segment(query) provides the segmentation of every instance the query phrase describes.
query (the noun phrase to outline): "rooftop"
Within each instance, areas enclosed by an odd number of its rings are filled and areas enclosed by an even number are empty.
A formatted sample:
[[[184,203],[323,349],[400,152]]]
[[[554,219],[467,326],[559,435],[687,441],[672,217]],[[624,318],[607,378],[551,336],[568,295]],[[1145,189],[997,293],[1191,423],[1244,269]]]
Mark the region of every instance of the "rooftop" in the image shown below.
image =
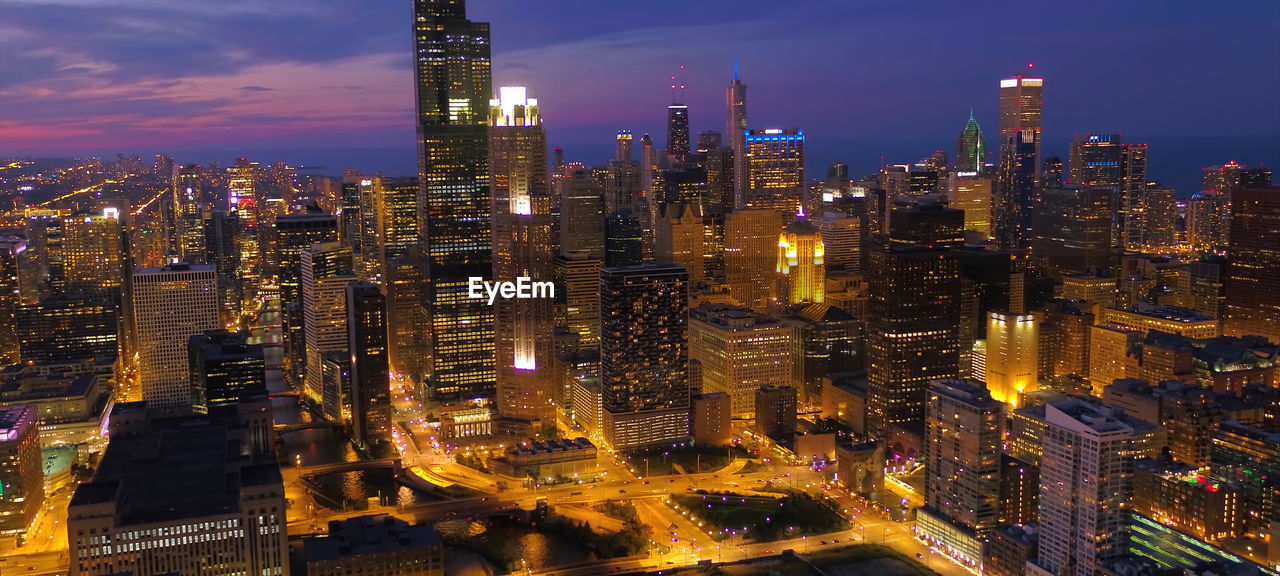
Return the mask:
[[[343,521],[330,521],[328,536],[305,539],[303,543],[303,555],[307,563],[330,561],[354,557],[388,554],[406,550],[420,550],[442,547],[442,543],[433,526],[429,524],[410,525],[402,520],[383,515],[372,515],[353,518]]]

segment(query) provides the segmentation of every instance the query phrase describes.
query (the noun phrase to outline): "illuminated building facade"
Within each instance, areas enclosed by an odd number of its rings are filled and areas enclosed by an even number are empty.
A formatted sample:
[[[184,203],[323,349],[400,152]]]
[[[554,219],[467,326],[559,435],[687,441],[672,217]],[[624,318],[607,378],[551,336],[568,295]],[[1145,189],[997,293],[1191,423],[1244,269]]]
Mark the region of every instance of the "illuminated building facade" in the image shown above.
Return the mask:
[[[811,302],[822,303],[825,298],[825,283],[824,246],[823,239],[819,231],[805,216],[802,210],[796,220],[784,228],[778,239],[776,274],[778,283],[777,299],[784,304],[797,304]]]
[[[174,181],[172,215],[174,220],[177,255],[184,261],[190,263],[203,263],[206,256],[205,242],[203,193],[200,167],[196,165],[188,165],[179,170]]]
[[[862,248],[862,223],[860,218],[835,210],[828,210],[810,220],[820,231],[824,252],[823,260],[826,271],[832,276],[848,274],[856,275],[861,272]]]
[[[603,190],[593,178],[590,170],[580,168],[573,170],[568,179],[563,179],[559,182],[560,234],[559,244],[561,253],[584,252],[594,259],[603,261],[605,257],[605,219]]]
[[[416,215],[416,201],[419,184],[417,178],[398,178],[378,177],[373,180],[374,207],[377,217],[377,252],[366,256],[373,256],[377,265],[376,279],[380,284],[388,281],[390,270],[397,262],[406,257],[419,245],[420,240]]]
[[[644,240],[643,225],[640,218],[628,209],[611,213],[605,223],[605,265],[614,267],[636,265],[643,262],[644,246]]]
[[[747,116],[746,103],[747,95],[746,86],[738,78],[735,64],[735,73],[732,81],[726,90],[726,126],[725,137],[733,159],[733,183],[732,190],[736,193],[747,189],[746,178],[746,147],[745,140],[747,128]],[[734,206],[726,205],[725,210],[729,210]]]
[[[1204,541],[1212,542],[1241,535],[1244,527],[1242,494],[1237,486],[1206,477],[1196,467],[1180,462],[1164,462],[1157,460],[1144,459],[1135,462],[1133,511]]]
[[[725,215],[725,274],[732,298],[740,305],[757,310],[765,310],[767,302],[774,297],[777,257],[777,242],[783,227],[781,211],[769,209],[741,209]]]
[[[1099,319],[1100,323],[1116,323],[1146,333],[1153,330],[1195,338],[1214,338],[1220,334],[1217,321],[1198,311],[1179,307],[1154,305],[1140,302],[1136,307],[1130,309],[1104,308]]]
[[[239,234],[239,222],[235,215],[220,211],[213,211],[204,223],[206,255],[204,262],[215,265],[218,275],[218,292],[222,324],[230,329],[239,329],[242,308],[239,269],[239,252],[236,246],[236,239]]]
[[[490,100],[489,156],[491,211],[493,219],[493,279],[502,282],[513,282],[522,276],[537,282],[552,282],[552,230],[551,201],[546,164],[546,143],[537,100],[528,97],[524,87],[504,87],[499,89],[499,98]],[[552,298],[502,298],[494,302],[497,410],[501,416],[531,422],[554,423],[554,399],[553,354],[554,302]]]
[[[274,223],[274,234],[275,260],[278,266],[277,284],[279,288],[282,313],[282,328],[285,351],[285,373],[295,387],[304,380],[306,354],[300,285],[301,254],[303,250],[317,243],[334,242],[338,240],[338,219],[334,216],[322,213],[281,215]]]
[[[1223,332],[1229,336],[1260,335],[1273,342],[1280,342],[1280,187],[1238,190],[1232,195],[1228,276],[1225,283],[1226,297],[1226,313],[1223,324]]]
[[[350,361],[351,420],[353,436],[360,445],[369,446],[390,443],[392,434],[392,408],[390,394],[386,298],[375,284],[364,280],[347,283],[345,301],[347,339]]]
[[[1021,248],[1030,238],[1032,208],[1036,186],[1040,183],[1039,166],[1041,158],[1043,91],[1043,78],[1026,78],[1020,74],[1000,80],[1000,126],[999,171],[996,194],[997,204],[993,207],[995,234],[1001,248]]]
[[[1147,173],[1147,159],[1148,147],[1145,143],[1124,145],[1122,159],[1122,180],[1117,199],[1119,208],[1117,218],[1119,237],[1118,246],[1132,252],[1139,252],[1143,250],[1143,239],[1146,222],[1146,200],[1148,184]]]
[[[804,173],[804,134],[801,129],[778,129],[750,130],[744,135],[746,177],[744,190],[740,192],[736,208],[760,208],[776,210],[785,213],[796,213],[803,199],[805,182]]]
[[[556,323],[565,327],[571,332],[576,334],[579,340],[579,350],[598,348],[600,338],[600,271],[602,264],[599,259],[591,258],[587,252],[570,252],[555,257],[553,263],[553,273],[555,285]]]
[[[1143,194],[1142,250],[1149,253],[1167,253],[1176,249],[1178,212],[1175,191],[1168,188],[1147,186]]]
[[[702,371],[701,391],[705,393],[725,393],[731,400],[731,411],[734,416],[750,416],[754,411],[754,391],[765,386],[785,386],[791,383],[793,338],[791,327],[772,318],[755,313],[747,309],[723,305],[705,304],[690,310],[689,331],[689,358],[700,363]]]
[[[192,336],[188,342],[188,352],[191,386],[196,398],[194,404],[197,412],[207,412],[210,407],[235,405],[242,396],[267,392],[265,359],[262,345],[248,343],[246,335],[242,333],[232,333],[219,329]]]
[[[262,279],[262,258],[260,230],[262,208],[257,189],[257,163],[250,163],[244,158],[239,158],[234,165],[227,169],[229,209],[238,222],[237,235],[235,239],[241,300],[246,303],[256,298]],[[247,313],[254,308],[244,308]]]
[[[963,564],[975,567],[981,563],[983,545],[989,532],[998,522],[998,504],[1003,427],[1002,406],[979,381],[942,379],[930,382],[925,417],[925,507],[918,512],[917,525],[924,538]]]
[[[1140,375],[1138,361],[1140,346],[1144,334],[1141,330],[1120,324],[1104,323],[1090,327],[1088,363],[1089,367],[1088,375],[1095,396],[1102,396],[1104,389],[1118,379],[1136,377]]]
[[[1206,191],[1195,194],[1186,201],[1185,219],[1186,243],[1191,250],[1220,252],[1226,250],[1229,241],[1228,234],[1231,219],[1229,199],[1224,195],[1216,192]]]
[[[988,151],[987,145],[981,129],[971,110],[971,114],[965,127],[958,138],[955,160],[955,172],[967,173],[971,176],[982,176],[986,171],[986,162]]]
[[[40,422],[36,407],[28,405],[0,406],[0,487],[4,487],[0,494],[0,538],[12,538],[21,546],[29,536],[34,536],[34,527],[37,516],[44,503],[44,487],[41,457]]]
[[[667,146],[666,153],[674,162],[681,163],[687,161],[690,151],[690,140],[688,106],[674,103],[668,107]]]
[[[675,263],[688,269],[691,286],[698,286],[705,281],[704,266],[705,262],[704,239],[705,232],[702,213],[696,204],[676,203],[665,203],[660,206],[655,237],[655,261]]]
[[[1117,188],[1123,183],[1123,172],[1122,161],[1124,148],[1120,134],[1078,134],[1073,136],[1069,152],[1068,183],[1093,187],[1112,187]]]
[[[488,149],[489,101],[492,95],[489,24],[467,20],[464,0],[414,0],[415,65],[420,187],[417,206],[423,270],[422,305],[429,321],[430,347],[427,387],[432,396],[443,401],[492,395],[495,379],[493,312],[485,300],[468,298],[468,278],[488,276],[492,272]]]
[[[601,389],[603,409],[601,427],[607,442],[617,450],[681,441],[687,438],[690,394],[687,376],[688,275],[679,265],[657,263],[602,269],[600,274],[601,332]]]
[[[987,316],[985,374],[986,387],[995,400],[1017,407],[1021,402],[1021,394],[1036,391],[1038,383],[1039,353],[1039,323],[1032,314],[1008,314],[993,312]]]
[[[1104,275],[1109,268],[1113,213],[1112,206],[1115,194],[1111,188],[1090,188],[1066,187],[1058,189],[1042,190],[1034,219],[1034,237],[1031,244],[1032,253],[1043,260],[1050,275],[1058,277],[1087,272]]]
[[[785,439],[791,437],[796,431],[798,403],[798,395],[795,388],[788,386],[764,386],[754,390],[754,430],[761,435],[777,440]]]
[[[136,363],[142,399],[152,407],[182,412],[192,409],[195,398],[191,387],[187,346],[190,337],[221,328],[217,294],[217,273],[213,265],[175,264],[161,268],[140,269],[133,272],[131,290],[137,353]]]
[[[20,306],[15,315],[21,361],[25,363],[46,364],[71,362],[107,356],[114,359],[118,354],[119,311],[115,303],[103,303],[90,299],[64,295],[52,295],[38,302]]]
[[[951,207],[964,212],[964,230],[980,233],[983,238],[990,237],[992,232],[991,218],[992,214],[992,180],[987,177],[972,175],[963,175],[959,172],[953,172],[950,176],[950,180],[948,188],[948,200]]]
[[[1213,435],[1211,447],[1211,469],[1214,477],[1234,484],[1241,489],[1243,513],[1247,528],[1251,530],[1267,527],[1270,522],[1280,519],[1280,434],[1273,429],[1260,424],[1234,421],[1221,422]]]
[[[733,438],[732,421],[732,401],[729,395],[724,393],[705,393],[691,395],[691,403],[690,434],[695,444],[702,446],[721,446],[728,445]]]
[[[120,288],[124,282],[125,272],[130,263],[126,229],[120,212],[117,208],[109,207],[98,213],[72,215],[62,221],[61,253],[64,277],[68,291],[83,289],[98,291]]]
[[[352,249],[335,242],[313,244],[301,252],[300,276],[303,328],[305,343],[305,372],[303,394],[312,401],[323,406],[326,414],[332,419],[340,419],[345,415],[350,399],[323,388],[323,355],[328,352],[347,352],[347,333],[346,286],[355,279]]]
[[[17,311],[22,302],[20,278],[25,258],[23,254],[28,246],[26,240],[18,237],[0,237],[0,362],[7,364],[17,363],[20,358],[20,345],[16,320]]]

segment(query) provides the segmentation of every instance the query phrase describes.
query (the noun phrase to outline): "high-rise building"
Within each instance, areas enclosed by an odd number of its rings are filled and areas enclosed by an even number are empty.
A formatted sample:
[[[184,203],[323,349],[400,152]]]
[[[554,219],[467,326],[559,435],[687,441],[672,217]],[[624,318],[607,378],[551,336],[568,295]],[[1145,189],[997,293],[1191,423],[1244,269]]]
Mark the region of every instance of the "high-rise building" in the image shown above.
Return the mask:
[[[256,299],[261,281],[262,256],[260,232],[262,209],[257,187],[257,162],[252,163],[240,157],[233,166],[227,169],[228,197],[229,212],[233,214],[238,224],[234,241],[238,265],[240,297],[243,303]]]
[[[659,262],[667,262],[681,265],[687,269],[691,286],[698,286],[705,281],[704,267],[705,263],[704,240],[705,233],[702,213],[696,204],[676,203],[665,203],[660,206],[655,239],[655,260]]]
[[[1186,201],[1185,221],[1186,243],[1191,250],[1209,251],[1221,253],[1225,251],[1228,243],[1228,233],[1230,222],[1230,203],[1226,196],[1218,192],[1205,191],[1196,194]]]
[[[26,256],[22,255],[27,249],[27,240],[17,237],[0,237],[0,361],[10,365],[20,361],[20,345],[16,320],[17,311],[21,304],[21,273]]]
[[[798,408],[798,395],[795,388],[788,386],[764,386],[754,390],[754,430],[758,433],[776,440],[787,438],[794,434],[796,430],[796,416]]]
[[[986,163],[988,151],[987,145],[981,129],[972,111],[965,127],[962,131],[958,139],[956,151],[955,168],[956,173],[964,173],[968,176],[982,176],[986,171]]]
[[[249,344],[247,335],[242,333],[230,333],[225,330],[219,329],[191,336],[188,342],[188,352],[191,386],[196,398],[194,404],[197,412],[207,412],[210,407],[235,405],[243,396],[266,393],[266,371],[263,347],[259,344]]]
[[[381,176],[374,179],[373,188],[373,205],[377,218],[376,227],[377,245],[376,252],[361,254],[364,259],[372,258],[376,265],[377,272],[375,278],[378,283],[385,284],[395,263],[408,256],[420,243],[416,213],[416,201],[419,184],[417,178],[390,178]]]
[[[188,165],[179,170],[174,181],[172,210],[175,227],[174,233],[176,240],[177,255],[184,261],[191,263],[203,263],[207,253],[205,248],[204,213],[202,182],[199,165]]]
[[[1049,403],[1045,407],[1046,430],[1043,439],[1043,455],[1041,459],[1040,532],[1038,557],[1027,565],[1027,573],[1036,576],[1092,576],[1109,561],[1128,555],[1128,526],[1133,488],[1133,462],[1145,449],[1145,438],[1160,430],[1157,425],[1126,416],[1121,412],[1075,399]]]
[[[620,450],[672,442],[687,438],[690,394],[687,376],[688,275],[678,264],[654,264],[600,269],[601,334],[601,385],[604,437],[613,448]]]
[[[1226,315],[1223,324],[1223,333],[1230,336],[1261,335],[1273,342],[1280,342],[1280,187],[1237,190],[1232,196],[1228,276],[1225,283]]]
[[[773,318],[755,313],[744,308],[712,304],[705,304],[689,310],[689,357],[700,364],[702,372],[701,389],[702,393],[726,393],[731,400],[731,411],[734,416],[750,416],[754,409],[754,394],[757,389],[767,386],[785,386],[791,383],[793,334],[791,327]]]
[[[784,304],[796,304],[812,302],[820,303],[825,300],[825,284],[826,280],[824,260],[825,253],[823,239],[817,227],[810,223],[801,210],[795,221],[785,227],[779,237],[778,241],[776,273],[777,277],[777,299]]]
[[[732,151],[733,163],[733,191],[746,190],[746,152],[745,137],[747,129],[746,86],[738,79],[736,62],[733,80],[726,90],[726,129],[725,133],[728,148]],[[724,211],[731,210],[733,206],[723,206]]]
[[[1000,80],[1000,113],[999,180],[997,184],[995,212],[996,237],[1002,247],[1011,248],[1023,246],[1028,239],[1036,186],[1040,183],[1039,166],[1041,160],[1043,91],[1043,79],[1023,77],[1022,73]]]
[[[950,176],[948,191],[948,201],[951,207],[964,212],[964,230],[978,233],[983,237],[990,237],[992,232],[992,181],[989,177],[977,176],[961,176],[961,172],[953,172]]]
[[[349,283],[356,280],[352,249],[335,241],[313,245],[303,250],[300,269],[303,332],[305,341],[305,375],[302,393],[313,402],[320,404],[329,417],[340,420],[345,414],[350,401],[338,392],[323,388],[323,355],[328,352],[347,352],[347,330],[346,289]]]
[[[193,336],[220,328],[217,288],[217,272],[213,265],[175,264],[161,268],[135,270],[131,277],[132,310],[137,350],[137,367],[142,399],[155,408],[177,411],[191,410],[195,399],[189,376],[188,340]]]
[[[239,253],[236,247],[236,239],[239,234],[239,222],[235,215],[220,211],[212,211],[204,226],[206,254],[205,262],[216,266],[218,277],[218,295],[221,313],[220,317],[222,324],[230,329],[239,328],[242,305],[240,296]]]
[[[1110,253],[1114,191],[1109,188],[1082,188],[1074,187],[1042,190],[1035,218],[1032,252],[1046,263],[1046,268],[1051,276],[1060,277],[1087,272],[1104,276],[1110,267]]]
[[[127,268],[131,265],[127,237],[127,228],[118,209],[109,206],[98,213],[77,214],[62,220],[61,258],[67,291],[84,290],[100,292],[104,290],[118,289],[123,286]]]
[[[729,284],[731,297],[740,305],[757,310],[765,310],[767,302],[773,298],[774,294],[777,258],[777,240],[783,227],[781,211],[769,209],[740,209],[725,215],[724,252],[726,284]]]
[[[629,210],[616,212],[610,215],[605,223],[605,266],[615,267],[637,265],[643,261],[643,233],[641,220]]]
[[[1140,330],[1119,324],[1106,323],[1089,327],[1088,375],[1094,395],[1101,396],[1105,388],[1112,384],[1115,380],[1139,376],[1137,359],[1143,334]]]
[[[829,275],[858,275],[861,271],[862,249],[862,223],[860,218],[835,210],[826,210],[820,215],[810,219],[819,230],[824,250],[824,265]]]
[[[0,406],[0,488],[0,538],[14,538],[20,546],[26,539],[35,535],[35,523],[45,497],[40,435],[40,422],[37,408],[31,405],[20,404],[9,406]]]
[[[666,154],[675,162],[686,162],[690,153],[690,138],[688,109],[686,105],[673,103],[668,109],[667,144]]]
[[[552,282],[552,237],[551,201],[546,164],[546,143],[537,101],[527,97],[524,87],[502,87],[498,99],[491,100],[489,158],[493,220],[493,277],[498,282],[514,282],[521,277],[536,282]],[[554,301],[548,297],[505,298],[494,301],[497,408],[503,417],[532,422],[554,423],[554,378],[552,374],[553,353]],[[619,155],[630,156],[630,136],[627,132],[625,140],[619,135]]]
[[[371,180],[362,178],[360,173],[351,169],[346,169],[342,182],[339,213],[340,219],[340,241],[358,251],[361,239],[360,233],[361,221],[360,204],[361,186],[367,187],[372,185]]]
[[[1064,182],[1063,171],[1063,165],[1061,159],[1055,155],[1044,159],[1041,165],[1041,186],[1044,188],[1056,188],[1061,187]]]
[[[960,211],[936,207],[896,208],[891,215],[892,224],[888,241],[870,251],[869,269],[877,271],[871,275],[867,315],[868,423],[870,429],[882,434],[891,424],[923,421],[927,386],[931,380],[957,377],[959,369],[959,343],[961,279],[959,261],[951,249],[961,246],[962,238],[957,238],[964,216]]]
[[[115,303],[105,303],[81,297],[62,295],[52,295],[38,302],[19,306],[15,316],[21,363],[48,364],[66,363],[103,357],[115,358],[118,354],[119,312]]]
[[[691,402],[690,434],[695,444],[701,446],[723,446],[729,444],[733,437],[731,400],[729,394],[719,393],[702,393],[692,395]]]
[[[565,326],[569,331],[578,335],[580,349],[589,349],[598,348],[600,339],[600,277],[601,261],[590,257],[586,252],[572,252],[556,256],[553,262],[553,275],[555,284],[556,304],[556,324]]]
[[[981,565],[984,545],[990,532],[998,523],[1001,450],[1003,431],[1002,406],[980,382],[969,380],[941,379],[930,382],[926,409],[924,446],[925,484],[925,507],[917,514],[917,526],[924,539],[968,567]]]
[[[492,272],[488,151],[489,101],[492,95],[489,24],[466,20],[465,0],[415,0],[414,49],[419,147],[419,175],[418,218],[422,257],[422,305],[429,323],[430,345],[429,393],[437,399],[457,399],[491,395],[495,379],[493,312],[484,300],[468,297],[469,277],[485,277]]]
[[[291,383],[297,385],[304,377],[305,355],[305,344],[299,283],[302,251],[313,244],[338,241],[338,219],[334,216],[316,211],[303,214],[292,214],[280,216],[274,223],[274,247],[275,257],[272,263],[276,268],[276,284],[279,288],[284,346],[285,373]]]
[[[603,191],[592,177],[591,171],[586,169],[575,169],[569,177],[560,181],[559,203],[560,211],[560,249],[562,254],[581,251],[598,260],[603,260],[605,256],[605,217]]]
[[[116,404],[110,416],[112,442],[108,445],[92,481],[79,484],[70,500],[66,529],[72,576],[103,576],[124,571],[141,576],[173,573],[192,574],[209,572],[215,560],[220,573],[267,575],[290,573],[284,484],[273,450],[271,402],[263,395],[242,401],[220,414],[194,419],[148,417],[146,403]]]
[[[1134,253],[1142,251],[1146,219],[1146,202],[1148,182],[1147,175],[1147,157],[1148,147],[1145,143],[1124,145],[1122,159],[1122,181],[1118,191],[1117,201],[1118,205],[1117,216],[1119,239],[1116,245]]]
[[[987,316],[985,374],[985,382],[992,398],[1015,407],[1021,404],[1021,394],[1035,391],[1038,387],[1039,350],[1039,323],[1032,314],[1008,314],[993,312]]]
[[[367,281],[355,281],[348,284],[345,291],[346,308],[347,347],[350,352],[351,396],[351,419],[354,438],[362,445],[376,445],[390,443],[392,427],[391,417],[392,411],[390,392],[386,298],[377,286]]]
[[[1148,185],[1144,191],[1142,199],[1143,215],[1141,243],[1142,251],[1148,253],[1166,253],[1176,249],[1178,212],[1175,190],[1163,187]]]
[[[799,128],[779,129],[749,130],[744,137],[745,188],[739,194],[736,208],[765,208],[794,214],[803,202],[805,184],[804,171],[804,133]]]
[[[1118,190],[1124,179],[1122,164],[1124,148],[1120,134],[1075,134],[1070,146],[1068,177],[1069,183],[1089,187],[1112,187]]]

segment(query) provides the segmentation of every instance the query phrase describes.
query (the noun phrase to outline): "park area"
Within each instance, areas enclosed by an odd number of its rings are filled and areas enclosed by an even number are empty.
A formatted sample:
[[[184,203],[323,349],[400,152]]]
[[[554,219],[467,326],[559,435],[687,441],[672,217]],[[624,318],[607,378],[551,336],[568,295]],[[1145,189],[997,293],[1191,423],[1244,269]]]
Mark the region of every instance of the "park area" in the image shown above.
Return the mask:
[[[739,538],[760,542],[833,532],[849,527],[845,521],[802,491],[755,492],[751,494],[717,493],[674,495],[668,502],[698,521],[710,523],[717,539]]]

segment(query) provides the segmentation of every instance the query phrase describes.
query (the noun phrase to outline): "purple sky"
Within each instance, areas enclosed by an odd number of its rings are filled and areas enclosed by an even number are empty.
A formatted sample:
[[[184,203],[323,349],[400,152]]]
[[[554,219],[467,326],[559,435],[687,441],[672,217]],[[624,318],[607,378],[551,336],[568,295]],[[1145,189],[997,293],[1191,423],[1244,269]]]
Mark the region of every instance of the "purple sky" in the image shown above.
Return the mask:
[[[812,156],[820,158],[876,154],[863,143],[908,155],[887,160],[909,163],[937,147],[950,152],[972,106],[988,135],[995,131],[998,79],[1032,63],[1045,80],[1045,131],[1051,152],[1063,153],[1072,132],[1122,132],[1128,140],[1153,142],[1153,165],[1161,138],[1246,139],[1254,144],[1185,162],[1280,162],[1280,1],[1001,2],[815,0],[789,3],[758,0],[603,2],[595,0],[470,0],[471,19],[492,22],[495,86],[525,84],[541,102],[551,145],[565,147],[574,159],[602,161],[617,128],[653,133],[660,146],[670,75],[683,63],[693,131],[724,128],[724,91],[736,56],[749,91],[749,117],[752,127],[799,126],[807,131]],[[291,161],[309,149],[399,149],[413,155],[410,1],[400,0],[0,0],[0,155],[171,152],[183,159],[181,150],[276,150]]]

